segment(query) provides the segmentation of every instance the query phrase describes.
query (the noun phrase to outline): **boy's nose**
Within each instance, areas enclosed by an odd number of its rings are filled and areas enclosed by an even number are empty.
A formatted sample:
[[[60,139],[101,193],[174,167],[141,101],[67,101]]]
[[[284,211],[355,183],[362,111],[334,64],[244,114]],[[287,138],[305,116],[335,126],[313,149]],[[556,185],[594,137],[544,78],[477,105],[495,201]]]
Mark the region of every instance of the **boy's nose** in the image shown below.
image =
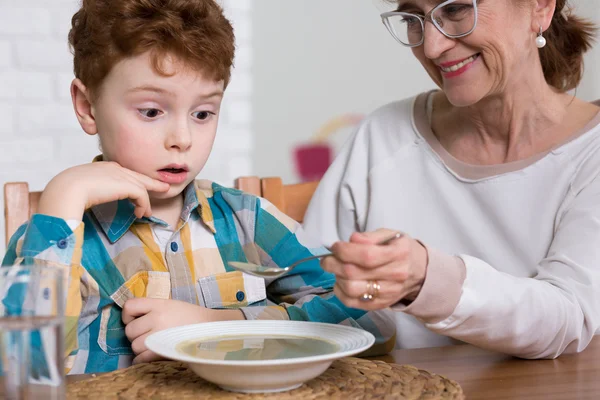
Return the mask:
[[[166,145],[167,149],[175,149],[180,151],[184,151],[188,150],[191,146],[192,142],[191,137],[191,133],[189,128],[186,124],[183,126],[174,127],[170,133],[167,138]]]

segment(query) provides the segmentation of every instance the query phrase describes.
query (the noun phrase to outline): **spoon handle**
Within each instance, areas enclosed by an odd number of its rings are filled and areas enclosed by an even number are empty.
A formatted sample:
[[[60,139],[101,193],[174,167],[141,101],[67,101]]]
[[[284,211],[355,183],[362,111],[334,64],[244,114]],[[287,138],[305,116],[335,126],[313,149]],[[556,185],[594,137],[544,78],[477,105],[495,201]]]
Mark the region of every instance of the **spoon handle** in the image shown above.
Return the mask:
[[[331,255],[331,253],[324,253],[326,254],[317,255],[304,258],[299,260],[295,262],[289,266],[284,269],[287,271],[288,271],[294,268],[298,265],[305,262],[315,259],[323,258]]]
[[[377,245],[386,245],[395,240],[400,238],[404,236],[404,234],[400,232],[396,232],[395,234],[377,243]]]
[[[332,255],[332,253],[331,252],[323,254],[307,257],[299,260],[284,269],[288,271],[294,268],[298,265],[305,262],[310,260],[323,258]],[[393,235],[377,243],[377,245],[386,245],[391,242],[402,237],[403,233],[398,232]]]

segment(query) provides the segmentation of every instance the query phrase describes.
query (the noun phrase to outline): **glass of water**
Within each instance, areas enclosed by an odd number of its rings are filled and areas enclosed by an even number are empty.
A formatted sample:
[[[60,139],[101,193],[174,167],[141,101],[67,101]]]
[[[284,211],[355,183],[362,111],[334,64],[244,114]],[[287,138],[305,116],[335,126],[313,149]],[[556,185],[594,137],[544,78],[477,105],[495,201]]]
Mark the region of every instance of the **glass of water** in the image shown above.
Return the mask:
[[[65,399],[64,353],[64,339],[63,335],[65,302],[66,298],[65,286],[68,278],[68,267],[61,264],[35,259],[24,259],[19,265],[0,267],[0,358],[2,387],[0,387],[0,397],[10,400],[39,399]]]

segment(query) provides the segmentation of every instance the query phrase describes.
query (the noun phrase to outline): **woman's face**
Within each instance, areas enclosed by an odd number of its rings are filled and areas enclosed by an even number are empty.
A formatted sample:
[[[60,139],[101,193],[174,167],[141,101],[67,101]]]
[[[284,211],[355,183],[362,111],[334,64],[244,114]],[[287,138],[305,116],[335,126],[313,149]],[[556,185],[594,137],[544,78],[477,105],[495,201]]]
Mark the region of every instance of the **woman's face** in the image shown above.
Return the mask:
[[[453,39],[446,37],[430,22],[425,22],[424,41],[422,45],[411,49],[434,81],[445,93],[450,102],[457,106],[469,106],[488,96],[505,92],[514,86],[521,85],[534,73],[539,73],[539,56],[535,41],[536,36],[533,18],[533,2],[509,0],[477,0],[478,21],[475,30],[465,37]],[[424,15],[443,1],[434,0],[399,0],[399,10]],[[472,5],[472,0],[457,0],[454,5]]]

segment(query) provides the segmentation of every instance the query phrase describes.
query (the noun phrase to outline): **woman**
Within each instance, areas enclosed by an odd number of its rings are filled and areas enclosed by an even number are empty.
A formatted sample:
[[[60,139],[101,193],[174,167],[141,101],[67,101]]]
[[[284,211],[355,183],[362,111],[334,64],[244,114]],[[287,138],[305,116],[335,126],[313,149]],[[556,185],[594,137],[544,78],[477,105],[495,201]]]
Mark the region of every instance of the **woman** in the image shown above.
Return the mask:
[[[313,199],[304,223],[308,231],[333,247],[334,256],[324,259],[322,266],[337,276],[336,295],[348,306],[370,310],[390,307],[397,314],[397,347],[427,347],[463,342],[525,358],[554,358],[565,352],[583,351],[600,326],[600,108],[566,93],[577,86],[582,74],[582,54],[589,49],[595,27],[570,13],[565,0],[453,0],[441,2],[425,0],[399,0],[396,12],[382,14],[383,21],[396,40],[411,49],[440,90],[387,105],[368,117],[328,171]],[[375,243],[399,230],[405,235],[384,247]]]

